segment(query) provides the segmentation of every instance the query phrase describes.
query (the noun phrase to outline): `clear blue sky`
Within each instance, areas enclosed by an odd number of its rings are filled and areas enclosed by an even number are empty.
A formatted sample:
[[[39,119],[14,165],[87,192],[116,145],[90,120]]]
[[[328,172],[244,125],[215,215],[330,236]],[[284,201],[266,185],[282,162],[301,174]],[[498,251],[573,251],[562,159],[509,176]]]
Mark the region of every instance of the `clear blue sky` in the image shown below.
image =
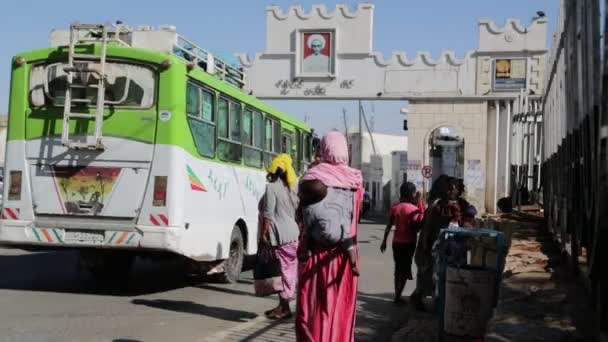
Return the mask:
[[[107,0],[100,2],[77,0],[31,0],[26,2],[14,1],[4,2],[0,14],[0,42],[4,43],[0,51],[0,109],[0,113],[6,113],[8,109],[9,70],[11,58],[19,52],[47,46],[51,28],[65,28],[72,22],[94,23],[121,20],[134,26],[144,24],[152,25],[169,24],[176,25],[179,32],[211,51],[224,55],[231,55],[237,52],[253,53],[263,51],[265,44],[265,6],[275,4],[284,8],[299,3],[308,11],[314,3],[324,3],[330,8],[339,3],[345,3],[355,7],[356,1],[298,1],[224,0],[220,1],[186,0],[155,1],[131,0]],[[550,35],[553,31],[559,10],[559,0],[381,0],[369,2],[375,3],[374,49],[388,55],[395,51],[404,51],[411,55],[420,50],[429,50],[436,56],[442,50],[454,50],[460,58],[466,51],[475,49],[477,45],[477,20],[484,18],[494,19],[502,25],[507,17],[519,18],[525,25],[529,23],[537,10],[544,10],[550,22]],[[349,115],[349,126],[356,126],[357,103],[352,101],[272,101],[273,105],[302,119],[307,115],[311,125],[321,131],[333,128],[343,128],[342,107],[346,108]],[[375,132],[402,133],[399,109],[405,103],[386,101],[375,103]],[[370,111],[371,103],[365,102],[366,111]],[[21,7],[18,11],[9,7]]]

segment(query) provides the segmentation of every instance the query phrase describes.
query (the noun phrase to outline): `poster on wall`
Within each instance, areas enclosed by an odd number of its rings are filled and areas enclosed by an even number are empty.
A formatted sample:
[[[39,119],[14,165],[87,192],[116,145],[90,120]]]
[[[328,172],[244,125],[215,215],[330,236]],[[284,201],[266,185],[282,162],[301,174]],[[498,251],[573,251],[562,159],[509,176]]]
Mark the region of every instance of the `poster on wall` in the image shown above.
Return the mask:
[[[300,42],[300,66],[299,71],[300,76],[331,76],[334,72],[334,31],[302,31],[299,38]]]
[[[485,197],[485,173],[482,167],[481,160],[467,160],[464,180],[466,191],[466,196],[469,201],[473,203],[477,208],[481,208],[483,201]]]
[[[422,168],[422,162],[419,160],[407,160],[407,166],[406,173],[408,182],[412,182],[416,187],[418,191],[422,191],[424,182],[421,172]]]
[[[525,59],[496,59],[494,63],[493,88],[494,91],[518,91],[523,88],[526,88],[527,63]]]

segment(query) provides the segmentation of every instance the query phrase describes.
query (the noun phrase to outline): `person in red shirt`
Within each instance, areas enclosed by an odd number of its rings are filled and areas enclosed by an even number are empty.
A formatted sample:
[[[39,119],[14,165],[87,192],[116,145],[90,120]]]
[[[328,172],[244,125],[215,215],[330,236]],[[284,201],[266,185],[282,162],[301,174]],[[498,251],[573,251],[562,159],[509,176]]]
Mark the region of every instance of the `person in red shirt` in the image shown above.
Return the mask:
[[[424,215],[424,207],[420,194],[413,183],[407,182],[400,187],[400,202],[392,206],[390,212],[390,220],[386,227],[383,241],[381,245],[381,252],[384,253],[386,249],[387,239],[393,225],[396,227],[392,244],[394,263],[395,261],[394,281],[395,293],[394,304],[403,304],[402,293],[408,279],[413,279],[411,270],[412,260],[416,247],[417,233],[421,226]]]

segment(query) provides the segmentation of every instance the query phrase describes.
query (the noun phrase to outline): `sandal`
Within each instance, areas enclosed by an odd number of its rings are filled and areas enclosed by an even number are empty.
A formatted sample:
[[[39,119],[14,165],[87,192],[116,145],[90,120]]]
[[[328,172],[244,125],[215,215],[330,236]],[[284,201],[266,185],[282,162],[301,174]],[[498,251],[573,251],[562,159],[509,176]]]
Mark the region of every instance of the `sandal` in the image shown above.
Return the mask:
[[[270,318],[271,316],[276,314],[280,309],[277,307],[275,308],[274,308],[270,310],[265,311],[264,314],[265,316]]]
[[[271,315],[268,316],[268,318],[277,320],[288,319],[292,317],[293,315],[291,311],[286,311],[288,312],[276,312]]]

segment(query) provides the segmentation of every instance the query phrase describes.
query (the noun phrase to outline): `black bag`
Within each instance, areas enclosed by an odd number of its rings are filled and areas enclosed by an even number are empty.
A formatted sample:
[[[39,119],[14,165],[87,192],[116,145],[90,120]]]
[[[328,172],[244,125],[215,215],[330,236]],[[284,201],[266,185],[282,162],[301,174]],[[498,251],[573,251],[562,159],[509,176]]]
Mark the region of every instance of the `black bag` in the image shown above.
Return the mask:
[[[262,297],[272,295],[283,291],[283,287],[281,275],[281,267],[280,263],[271,247],[262,247],[258,250],[256,264],[253,271],[254,277],[254,285],[255,295]]]

